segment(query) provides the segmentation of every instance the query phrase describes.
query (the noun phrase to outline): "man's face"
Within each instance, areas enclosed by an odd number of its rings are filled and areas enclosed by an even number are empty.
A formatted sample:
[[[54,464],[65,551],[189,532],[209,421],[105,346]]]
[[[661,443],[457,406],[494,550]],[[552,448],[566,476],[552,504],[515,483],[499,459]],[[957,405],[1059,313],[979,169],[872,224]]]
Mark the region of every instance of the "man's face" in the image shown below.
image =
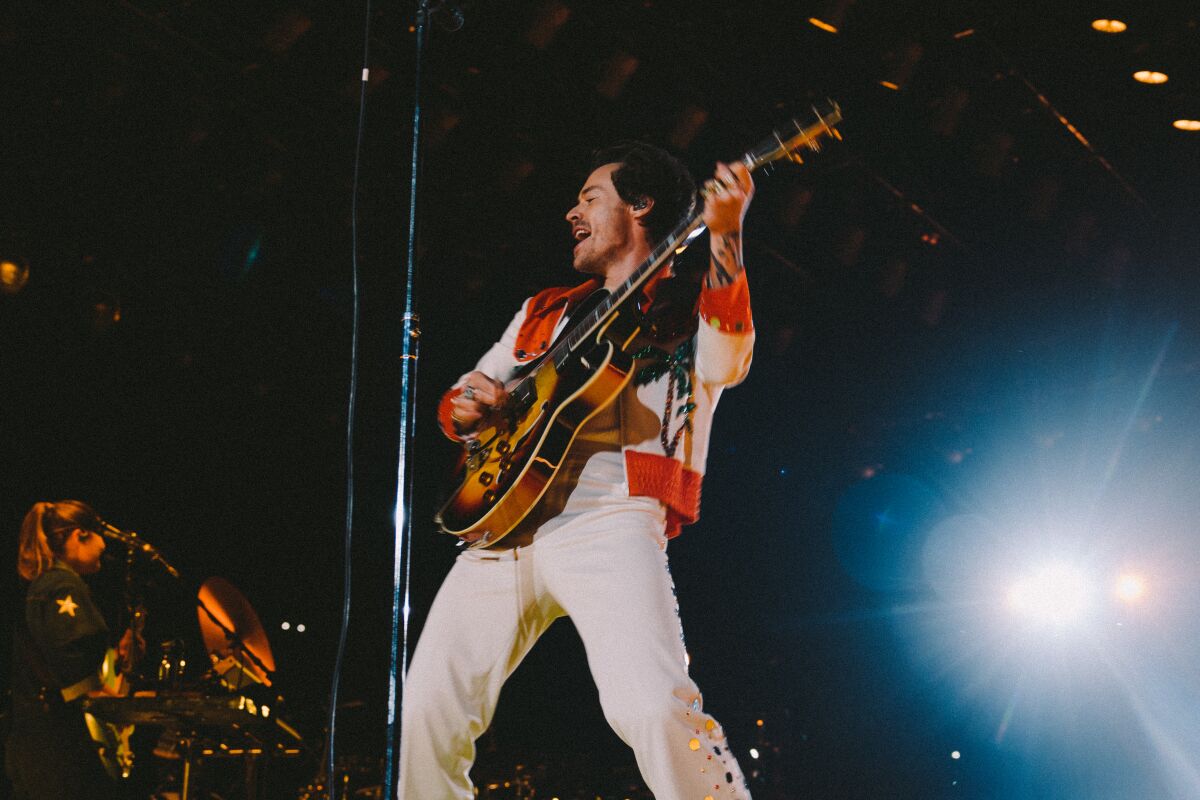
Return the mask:
[[[101,567],[100,559],[106,545],[102,537],[93,532],[82,529],[77,529],[65,540],[60,558],[79,575],[89,575],[99,571]]]
[[[645,243],[645,233],[638,220],[639,211],[621,199],[612,181],[612,175],[621,165],[614,163],[601,166],[590,174],[578,196],[578,203],[565,215],[576,243],[573,252],[573,266],[578,272],[605,277],[611,264],[632,248]]]

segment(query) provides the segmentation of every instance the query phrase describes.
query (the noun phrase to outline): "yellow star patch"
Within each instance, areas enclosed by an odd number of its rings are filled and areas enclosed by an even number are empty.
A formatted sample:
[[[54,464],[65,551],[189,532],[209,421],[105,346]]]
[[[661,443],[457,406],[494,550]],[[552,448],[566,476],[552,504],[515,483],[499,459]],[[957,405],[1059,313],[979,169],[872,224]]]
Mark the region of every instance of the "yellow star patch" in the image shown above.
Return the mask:
[[[55,601],[59,606],[59,614],[67,614],[72,617],[75,617],[75,612],[78,606],[73,600],[71,596],[67,595],[64,599],[56,599]]]

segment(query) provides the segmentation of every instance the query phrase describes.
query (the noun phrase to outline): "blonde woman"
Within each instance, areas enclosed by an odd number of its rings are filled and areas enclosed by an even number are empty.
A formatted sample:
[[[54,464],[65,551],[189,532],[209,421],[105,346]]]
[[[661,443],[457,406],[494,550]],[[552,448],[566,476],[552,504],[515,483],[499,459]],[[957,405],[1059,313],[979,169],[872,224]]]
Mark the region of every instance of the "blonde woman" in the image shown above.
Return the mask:
[[[73,500],[36,503],[28,512],[21,527],[18,551],[18,572],[27,585],[23,614],[17,616],[13,667],[13,725],[6,749],[6,765],[17,800],[69,800],[118,797],[118,787],[106,777],[76,701],[88,694],[124,694],[124,681],[116,667],[117,652],[133,647],[133,636],[127,632],[115,652],[109,645],[109,630],[82,577],[99,572],[106,541],[100,535],[97,515],[87,504]]]

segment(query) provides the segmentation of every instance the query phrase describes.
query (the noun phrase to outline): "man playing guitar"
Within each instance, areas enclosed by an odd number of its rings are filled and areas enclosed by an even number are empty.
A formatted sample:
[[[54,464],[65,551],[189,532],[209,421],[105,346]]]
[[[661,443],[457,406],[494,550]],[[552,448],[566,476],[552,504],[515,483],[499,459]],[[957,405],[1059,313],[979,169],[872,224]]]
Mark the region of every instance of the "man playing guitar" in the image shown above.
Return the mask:
[[[748,168],[720,163],[705,188],[703,218],[711,237],[707,272],[693,283],[664,269],[642,284],[635,313],[639,316],[631,377],[579,425],[554,478],[517,525],[491,548],[472,535],[443,584],[431,609],[405,685],[399,777],[401,800],[466,800],[475,797],[469,776],[477,739],[489,725],[502,685],[543,632],[558,617],[570,616],[582,639],[607,721],[633,750],[646,785],[661,800],[749,798],[742,775],[719,726],[702,708],[699,690],[688,674],[680,622],[666,555],[667,541],[696,519],[713,413],[722,390],[743,380],[750,365],[754,336],[741,246],[742,222],[754,189]],[[582,317],[595,290],[616,291],[647,260],[664,236],[695,207],[695,187],[685,168],[662,149],[631,142],[598,153],[574,207],[565,215],[575,242],[572,265],[591,279],[579,287],[548,289],[527,300],[499,340],[443,397],[438,418],[447,437],[466,443],[503,422],[514,381],[550,349],[560,333]]]

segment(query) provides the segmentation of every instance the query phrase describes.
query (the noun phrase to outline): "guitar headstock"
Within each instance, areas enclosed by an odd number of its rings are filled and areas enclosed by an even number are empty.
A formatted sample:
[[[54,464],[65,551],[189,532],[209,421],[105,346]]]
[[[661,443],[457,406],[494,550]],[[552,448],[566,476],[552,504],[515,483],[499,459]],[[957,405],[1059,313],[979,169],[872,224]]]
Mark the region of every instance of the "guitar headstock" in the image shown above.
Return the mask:
[[[828,99],[825,110],[813,109],[813,116],[806,124],[795,118],[790,124],[775,132],[743,157],[743,163],[752,170],[776,161],[786,160],[802,164],[804,153],[819,151],[825,137],[841,140],[841,136],[836,127],[842,120],[841,110],[836,102]]]

